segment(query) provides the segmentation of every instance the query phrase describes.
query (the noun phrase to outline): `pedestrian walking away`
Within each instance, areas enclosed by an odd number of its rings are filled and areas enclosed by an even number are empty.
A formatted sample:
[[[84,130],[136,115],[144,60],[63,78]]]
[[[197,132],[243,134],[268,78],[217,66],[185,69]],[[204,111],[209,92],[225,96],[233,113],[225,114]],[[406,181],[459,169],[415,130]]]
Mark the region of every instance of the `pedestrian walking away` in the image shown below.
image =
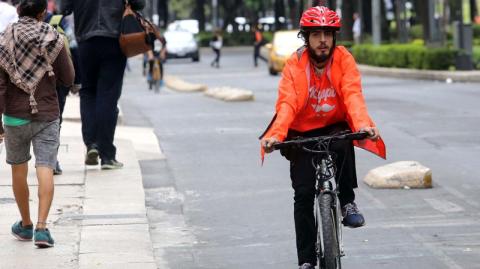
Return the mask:
[[[215,57],[213,61],[211,62],[211,66],[214,67],[218,68],[221,66],[219,65],[221,54],[221,49],[223,45],[223,39],[221,34],[221,30],[216,30],[210,42],[210,46],[214,52],[215,53]]]
[[[336,154],[335,164],[338,169],[335,175],[340,187],[339,196],[344,226],[355,228],[365,225],[365,221],[356,204],[354,190],[357,186],[355,159],[353,145],[359,146],[385,158],[385,146],[374,123],[368,114],[361,87],[361,77],[353,57],[344,46],[336,46],[336,35],[342,25],[337,13],[321,5],[307,10],[302,14],[300,36],[304,39],[305,45],[292,55],[285,65],[278,90],[278,98],[276,104],[276,115],[261,138],[261,154],[273,152],[273,144],[298,137],[311,137],[334,134],[346,130],[355,131],[366,131],[369,135],[369,139],[356,142],[339,143],[330,149]],[[298,262],[301,269],[313,269],[317,262],[315,245],[317,233],[313,210],[315,193],[315,169],[312,165],[314,154],[300,150],[291,149],[280,153],[290,161],[290,173],[294,195],[294,214]]]
[[[353,16],[353,20],[354,22],[352,28],[353,35],[355,44],[360,44],[361,42],[361,19],[358,13],[354,13]]]
[[[266,62],[268,62],[268,60],[260,54],[260,50],[262,46],[266,44],[266,42],[261,31],[260,30],[260,26],[256,25],[254,28],[254,66],[257,67],[258,65],[258,59],[260,59]]]
[[[119,45],[120,26],[124,7],[124,1],[92,0],[77,1],[69,0],[62,0],[60,9],[62,14],[67,15],[73,12],[75,25],[75,34],[79,47],[80,68],[82,84],[82,88],[80,92],[80,104],[83,140],[87,150],[85,160],[85,165],[98,165],[100,156],[102,169],[117,169],[123,167],[122,163],[116,160],[116,148],[114,144],[114,137],[118,115],[118,103],[121,93],[126,62],[126,57],[122,52]],[[145,0],[130,0],[129,3],[134,10],[142,10],[145,4]]]
[[[74,76],[73,66],[64,45],[64,40],[54,28],[43,22],[46,14],[47,0],[22,0],[18,6],[19,18],[18,22],[9,25],[4,32],[0,34],[0,114],[3,114],[3,125],[0,118],[0,136],[5,138],[6,156],[7,163],[11,165],[12,173],[12,185],[15,198],[22,219],[13,224],[11,231],[16,238],[23,241],[30,241],[33,237],[36,247],[54,247],[54,241],[47,226],[47,220],[54,193],[53,170],[56,164],[59,139],[59,107],[56,91],[56,82],[68,87],[73,84]],[[36,173],[38,181],[38,219],[34,228],[30,213],[29,202],[29,190],[27,181],[28,169],[28,162],[31,158],[30,153],[30,145],[32,145],[35,158]]]

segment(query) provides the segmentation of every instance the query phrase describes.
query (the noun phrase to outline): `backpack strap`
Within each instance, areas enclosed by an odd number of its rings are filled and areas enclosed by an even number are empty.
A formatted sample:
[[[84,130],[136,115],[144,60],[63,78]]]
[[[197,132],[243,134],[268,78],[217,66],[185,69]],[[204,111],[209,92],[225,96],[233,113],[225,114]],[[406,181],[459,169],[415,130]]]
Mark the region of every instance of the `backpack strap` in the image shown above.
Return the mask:
[[[55,28],[59,33],[64,34],[65,34],[65,32],[63,28],[62,28],[60,24],[61,24],[63,17],[64,16],[60,14],[58,15],[53,15],[50,19],[49,24]]]

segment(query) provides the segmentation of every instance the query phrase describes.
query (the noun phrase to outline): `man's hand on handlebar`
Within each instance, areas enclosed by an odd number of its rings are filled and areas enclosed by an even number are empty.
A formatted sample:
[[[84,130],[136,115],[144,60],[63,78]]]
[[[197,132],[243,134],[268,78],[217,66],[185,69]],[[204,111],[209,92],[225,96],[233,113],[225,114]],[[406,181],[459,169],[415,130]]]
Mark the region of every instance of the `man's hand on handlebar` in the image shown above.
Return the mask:
[[[369,137],[368,138],[373,141],[376,141],[380,136],[379,130],[375,127],[371,127],[367,126],[369,127],[364,127],[360,129],[360,131],[364,131],[368,133],[369,135]]]
[[[263,138],[261,141],[261,145],[264,149],[266,153],[270,153],[274,150],[273,145],[280,142],[277,138],[273,137],[269,138]]]

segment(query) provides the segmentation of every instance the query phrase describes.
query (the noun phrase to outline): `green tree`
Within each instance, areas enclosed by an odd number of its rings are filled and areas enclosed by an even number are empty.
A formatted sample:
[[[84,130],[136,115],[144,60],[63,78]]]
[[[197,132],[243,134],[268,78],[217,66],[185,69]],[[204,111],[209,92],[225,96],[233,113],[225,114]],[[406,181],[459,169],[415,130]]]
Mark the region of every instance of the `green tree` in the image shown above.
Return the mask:
[[[195,5],[196,0],[176,0],[174,1],[169,1],[170,6],[169,4],[170,9],[173,14],[174,19],[186,19],[190,18],[193,10],[192,9]]]

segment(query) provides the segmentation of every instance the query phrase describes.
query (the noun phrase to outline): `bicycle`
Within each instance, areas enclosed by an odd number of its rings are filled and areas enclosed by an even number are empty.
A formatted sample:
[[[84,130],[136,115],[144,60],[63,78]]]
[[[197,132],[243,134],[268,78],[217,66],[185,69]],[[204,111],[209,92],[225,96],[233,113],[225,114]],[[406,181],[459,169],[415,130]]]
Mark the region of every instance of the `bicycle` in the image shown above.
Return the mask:
[[[313,137],[311,138],[297,138],[285,142],[274,144],[273,149],[278,150],[293,147],[315,155],[311,162],[316,172],[315,196],[314,205],[314,213],[317,230],[316,252],[320,268],[331,269],[341,269],[341,258],[344,254],[341,221],[342,215],[338,195],[339,185],[335,180],[335,174],[337,169],[335,165],[335,153],[330,151],[330,145],[338,141],[345,140],[361,140],[368,137],[368,132],[356,132],[344,131],[334,135]]]
[[[163,69],[161,60],[159,57],[155,57],[153,60],[149,60],[149,69],[147,75],[147,81],[149,86],[149,90],[150,90],[154,89],[155,93],[159,93],[161,87],[163,83],[162,75]]]

